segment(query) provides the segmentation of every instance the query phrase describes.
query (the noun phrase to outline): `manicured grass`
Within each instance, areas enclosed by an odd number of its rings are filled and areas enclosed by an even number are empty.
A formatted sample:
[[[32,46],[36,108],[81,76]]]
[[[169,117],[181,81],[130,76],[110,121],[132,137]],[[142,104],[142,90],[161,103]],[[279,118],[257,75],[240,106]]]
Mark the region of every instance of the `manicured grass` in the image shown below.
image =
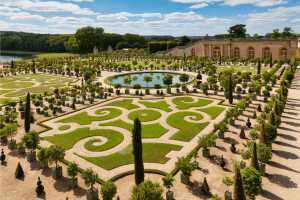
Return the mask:
[[[12,100],[11,98],[0,98],[0,104],[5,104],[7,100],[8,101],[20,101],[16,99]]]
[[[171,106],[165,102],[167,101],[162,100],[164,101],[152,102],[145,101],[141,101],[137,102],[140,103],[144,105],[148,108],[155,108],[163,110],[167,112],[171,112],[173,110],[167,107]]]
[[[191,115],[196,117],[190,117],[191,120],[199,120],[203,119],[203,115],[193,112],[178,112],[169,116],[166,121],[172,127],[180,129],[180,130],[173,135],[170,139],[183,141],[188,142],[191,140],[202,130],[209,124],[209,122],[201,123],[194,123],[188,122],[183,119],[185,118],[183,117]]]
[[[106,106],[113,106],[122,107],[129,110],[137,108],[138,108],[140,107],[134,104],[132,104],[133,99],[122,99],[124,100],[120,100],[114,101],[108,104],[103,105]]]
[[[101,140],[99,139],[93,139],[88,141],[84,144],[85,149],[86,149],[90,151],[98,151],[99,147],[103,145],[96,146],[92,144],[96,142],[101,142]]]
[[[109,111],[110,113],[106,115],[100,116],[91,116],[86,113],[88,112],[82,112],[78,114],[71,116],[67,118],[62,119],[55,122],[62,122],[64,123],[73,122],[77,123],[81,125],[87,124],[91,124],[93,120],[94,121],[101,121],[111,119],[117,117],[122,114],[122,111],[118,109],[112,108],[104,108],[96,111],[94,112],[97,114],[104,114],[103,110],[104,111]]]
[[[31,87],[35,85],[35,83],[31,82],[15,82],[11,83],[7,83],[0,86],[2,88],[7,89],[24,88]]]
[[[212,100],[199,99],[197,100],[199,101],[195,102],[194,101],[194,99],[190,97],[180,97],[172,99],[172,102],[178,106],[175,107],[181,110],[186,109],[188,109],[192,107],[201,107],[209,104],[213,102]],[[184,102],[186,102],[193,102],[195,103],[186,103]]]
[[[10,92],[15,91],[13,90],[0,90],[0,95]]]
[[[60,127],[59,126],[59,130],[67,130],[71,128],[71,126],[69,125],[65,125]]]
[[[17,53],[21,54],[19,53],[28,54],[37,55],[41,58],[44,57],[48,58],[52,58],[63,57],[72,55],[74,54],[68,53],[54,53],[38,52],[34,52],[18,51],[1,51],[4,53]],[[29,60],[31,60],[30,58]]]
[[[196,109],[196,110],[204,112],[210,115],[212,120],[213,119],[214,119],[221,113],[225,110],[225,108],[214,106],[210,106],[212,107],[200,109]]]
[[[102,151],[110,149],[116,146],[122,142],[124,138],[123,134],[122,134],[117,131],[105,129],[101,129],[91,130],[87,127],[88,128],[80,128],[68,133],[62,134],[55,134],[54,136],[50,136],[44,137],[42,138],[54,144],[60,145],[61,146],[67,150],[71,149],[77,142],[85,138],[93,136],[102,136],[108,139],[108,140],[105,144],[101,145],[96,148],[91,148],[95,151]]]
[[[156,123],[154,124],[142,125],[142,138],[158,138],[160,137],[167,132],[168,132],[168,129],[166,129],[159,124],[160,123]],[[99,124],[99,126],[114,126],[126,129],[131,132],[133,128],[133,124],[130,124],[125,122],[120,119],[112,122],[111,122]]]
[[[160,118],[161,117],[161,113],[157,111],[153,110],[145,109],[141,110],[137,110],[132,112],[128,114],[128,118],[134,121],[137,116],[141,122],[146,122],[155,120]]]
[[[110,170],[116,168],[120,166],[126,165],[134,163],[134,157],[132,153],[133,149],[131,143],[129,146],[122,150],[116,153],[107,156],[99,157],[86,157],[77,155],[81,153],[75,154],[92,163],[98,166],[107,170]],[[181,150],[182,146],[160,143],[143,143],[143,162],[146,163],[158,163],[165,164],[169,159],[170,158],[164,156],[172,150],[179,151]]]
[[[4,95],[6,97],[17,97],[26,95],[28,92],[31,93],[39,94],[43,94],[45,92],[43,91],[52,92],[53,90],[53,89],[62,87],[66,87],[66,85],[64,84],[55,84],[51,85],[45,86],[40,86],[29,88],[25,88],[18,91],[14,92]]]

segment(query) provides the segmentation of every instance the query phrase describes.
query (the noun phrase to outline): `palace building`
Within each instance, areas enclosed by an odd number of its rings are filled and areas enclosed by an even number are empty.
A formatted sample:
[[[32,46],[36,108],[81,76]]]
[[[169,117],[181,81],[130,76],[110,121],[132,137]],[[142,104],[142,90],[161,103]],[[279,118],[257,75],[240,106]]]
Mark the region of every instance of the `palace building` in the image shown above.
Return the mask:
[[[158,51],[153,55],[178,56],[196,56],[201,57],[206,55],[210,58],[217,58],[221,55],[225,56],[243,58],[249,57],[250,59],[258,57],[265,59],[269,58],[271,53],[273,60],[278,59],[282,56],[288,59],[290,59],[300,54],[299,47],[300,38],[296,37],[282,37],[278,38],[235,38],[213,39],[203,39],[193,43],[183,46],[178,46],[174,48],[170,49],[166,51]]]

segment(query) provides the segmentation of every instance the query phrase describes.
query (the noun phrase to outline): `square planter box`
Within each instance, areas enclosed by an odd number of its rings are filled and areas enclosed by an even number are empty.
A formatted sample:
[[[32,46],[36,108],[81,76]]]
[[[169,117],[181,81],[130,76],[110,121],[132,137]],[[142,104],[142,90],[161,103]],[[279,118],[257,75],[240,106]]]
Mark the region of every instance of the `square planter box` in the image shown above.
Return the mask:
[[[139,91],[137,89],[135,92],[136,95],[139,95]]]
[[[218,134],[218,138],[223,139],[224,139],[224,133],[223,133],[219,131]]]
[[[246,163],[242,161],[241,160],[240,165],[241,169],[244,169],[246,167]]]
[[[156,94],[159,95],[160,94],[160,90],[156,90]]]
[[[199,163],[198,161],[197,161],[192,162],[195,164],[198,169]]]
[[[264,102],[268,102],[268,97],[264,97]]]
[[[47,116],[48,116],[48,112],[45,111],[44,115]]]
[[[202,149],[202,153],[203,157],[204,157],[208,158],[210,155],[210,149]]]
[[[226,191],[224,194],[225,200],[231,200],[232,192]]]
[[[215,91],[214,94],[215,95],[219,94]]]
[[[186,91],[186,86],[182,86],[181,90],[182,88],[182,91]]]
[[[25,147],[21,147],[23,148],[18,148],[19,155],[20,154],[25,153]]]
[[[257,98],[255,94],[252,99],[253,100],[257,100]]]
[[[13,149],[14,148],[16,144],[16,140],[13,139],[12,141],[8,141],[8,148]]]
[[[243,110],[240,110],[238,111],[240,116],[241,115],[243,114]]]
[[[36,159],[36,151],[34,151],[30,153],[29,151],[27,154],[27,161],[29,161],[29,162]]]
[[[166,91],[168,94],[171,94],[171,88],[167,88]]]
[[[259,170],[262,176],[265,176],[265,164],[261,165],[263,166],[259,165]]]
[[[47,167],[48,167],[48,162],[46,161],[44,162],[40,162],[41,168],[43,169]]]
[[[150,90],[149,89],[145,89],[145,93],[146,95],[150,95]]]
[[[86,200],[94,200],[98,199],[99,195],[98,192],[98,188],[94,188],[95,191],[91,192],[88,191],[90,190],[86,190]]]
[[[78,179],[77,178],[73,179],[75,180],[69,179],[69,185],[71,188],[75,188],[73,187],[77,186]]]
[[[7,137],[1,137],[1,143],[3,143],[7,142]]]
[[[176,89],[176,92],[179,93],[180,91],[180,89]]]
[[[125,89],[125,94],[130,94],[129,89]]]
[[[56,179],[61,176],[62,176],[62,167],[60,166],[58,166],[58,169],[52,168],[51,170],[52,176],[55,180]]]
[[[190,176],[189,176],[182,174],[181,174],[180,178],[181,176],[181,182],[187,184],[190,180]]]
[[[235,120],[230,120],[230,125],[234,125],[233,126],[235,125]]]
[[[193,91],[193,93],[197,93],[197,89],[194,88]]]

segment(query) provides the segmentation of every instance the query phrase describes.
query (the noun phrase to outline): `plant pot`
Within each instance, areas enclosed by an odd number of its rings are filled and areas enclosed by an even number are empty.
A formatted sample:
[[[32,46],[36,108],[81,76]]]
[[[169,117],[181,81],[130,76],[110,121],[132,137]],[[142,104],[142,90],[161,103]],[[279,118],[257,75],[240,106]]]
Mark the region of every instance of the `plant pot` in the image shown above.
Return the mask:
[[[268,147],[272,150],[272,142],[270,143],[268,143]]]
[[[203,90],[203,94],[206,94],[207,90]]]
[[[52,176],[55,180],[56,179],[61,176],[62,176],[62,167],[60,166],[58,166],[58,169],[52,168],[51,169]]]
[[[186,175],[185,175],[182,173],[180,177],[181,177],[181,182],[187,184],[190,180],[190,176]]]
[[[242,93],[245,94],[246,94],[246,90],[243,90]]]
[[[71,188],[75,188],[73,187],[77,186],[78,182],[78,180],[76,177],[73,181],[73,179],[69,179],[69,185]]]
[[[204,157],[208,158],[210,155],[210,149],[202,149],[202,153],[203,157]]]
[[[223,134],[220,130],[218,133],[218,138],[223,139],[224,139],[224,132]]]
[[[10,149],[14,148],[16,144],[16,140],[12,139],[14,140],[8,141],[8,148]]]
[[[125,89],[125,94],[129,94],[129,89]],[[100,97],[101,99],[101,96]],[[103,99],[103,96],[102,97]]]
[[[181,90],[182,88],[182,91],[186,91],[186,86],[182,86]]]
[[[40,161],[41,168],[43,169],[47,167],[48,167],[48,162],[47,161],[43,162]]]
[[[137,89],[135,92],[136,95],[139,95],[139,91]]]
[[[263,165],[259,165],[259,170],[262,176],[265,176],[265,164],[261,164]]]
[[[7,142],[7,137],[3,136],[1,138],[1,143],[3,143]]]
[[[116,90],[116,95],[120,95],[120,90]]]
[[[29,161],[29,162],[36,159],[36,151],[32,151],[34,152],[27,152],[27,161]]]
[[[246,166],[246,162],[242,161],[241,160],[240,165],[241,169],[244,169]]]
[[[276,84],[272,83],[272,87],[276,86],[274,85]]]
[[[231,200],[232,194],[232,192],[227,191],[224,193],[225,199],[226,200]]]
[[[193,90],[193,93],[197,93],[197,89],[195,87]]]
[[[237,95],[237,99],[241,99],[241,95]]]
[[[160,94],[160,90],[156,90],[156,94],[159,95]]]
[[[235,124],[235,120],[230,120],[230,125],[234,126]]]
[[[176,89],[176,92],[179,93],[181,91],[178,89]]]
[[[264,102],[268,102],[268,98],[266,97],[264,97]]]
[[[46,116],[48,116],[48,112],[46,110],[44,114]]]
[[[257,98],[255,94],[252,98],[252,100],[257,100]]]
[[[215,95],[219,94],[215,91],[214,94]]]
[[[145,89],[145,93],[146,95],[150,95],[150,90],[149,89]]]
[[[198,169],[199,163],[198,161],[197,161],[192,162],[195,164]]]
[[[22,148],[18,148],[19,155],[20,154],[25,153],[25,147],[20,147]]]
[[[171,88],[167,88],[166,91],[168,94],[171,94]]]
[[[94,200],[98,199],[99,195],[98,192],[98,188],[94,188],[94,191],[93,192],[89,192],[89,190],[86,190],[86,200]]]
[[[240,110],[238,111],[240,116],[241,115],[243,114],[243,110]]]

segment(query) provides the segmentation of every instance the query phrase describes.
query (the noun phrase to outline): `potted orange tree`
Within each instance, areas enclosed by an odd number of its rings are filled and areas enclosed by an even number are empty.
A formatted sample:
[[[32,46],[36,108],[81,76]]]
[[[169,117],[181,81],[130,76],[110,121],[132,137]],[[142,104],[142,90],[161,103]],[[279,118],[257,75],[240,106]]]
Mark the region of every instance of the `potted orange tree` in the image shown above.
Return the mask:
[[[69,180],[69,185],[71,188],[75,188],[73,187],[77,186],[78,179],[76,177],[78,173],[79,170],[78,165],[75,161],[71,162],[70,162],[67,168],[67,172],[68,176],[72,177]]]
[[[32,160],[36,159],[36,151],[34,151],[37,147],[40,142],[40,139],[38,133],[35,131],[32,131],[28,132],[23,136],[22,141],[23,142],[25,146],[29,151],[27,154],[27,159],[28,161],[32,161]]]
[[[98,178],[98,174],[97,173],[96,175],[92,169],[93,168],[89,168],[84,171],[84,172],[81,176],[84,180],[85,184],[87,187],[91,186],[91,188],[87,189],[86,192],[86,198],[89,200],[94,200],[98,199],[99,194],[98,193],[98,188],[93,187]]]
[[[48,166],[48,162],[49,156],[47,152],[48,148],[41,148],[39,152],[37,154],[38,159],[41,165],[41,169],[42,167],[43,169]]]
[[[173,181],[175,181],[175,180],[172,176],[171,174],[168,174],[166,177],[162,178],[163,182],[163,186],[167,188],[169,190],[166,193],[166,199],[168,200],[172,200],[173,198],[173,192],[171,191],[170,190],[171,187],[173,187]]]
[[[182,182],[186,184],[188,183],[190,179],[191,173],[193,171],[197,168],[195,164],[194,163],[190,163],[190,160],[186,158],[183,157],[179,158],[178,156],[178,160],[175,164],[176,168],[180,171],[182,172],[180,178],[181,176],[181,182]]]
[[[199,146],[203,148],[202,151],[202,153],[203,157],[207,157],[207,159],[210,155],[210,149],[207,147],[212,147],[214,144],[214,140],[211,139],[213,138],[207,137],[207,135],[205,134],[201,136],[200,136],[198,141],[199,145]]]
[[[64,158],[65,154],[65,149],[62,147],[58,145],[52,145],[48,148],[47,153],[49,156],[49,162],[50,164],[55,163],[55,167],[53,168],[51,168],[52,176],[52,177],[56,179],[61,176],[62,176],[62,167],[57,164],[57,161]]]
[[[231,178],[226,175],[225,174],[222,180],[222,183],[226,185],[227,187],[227,188],[224,195],[225,195],[225,200],[231,200],[232,192],[229,191],[229,186],[233,185],[234,181],[233,182],[233,178]]]

